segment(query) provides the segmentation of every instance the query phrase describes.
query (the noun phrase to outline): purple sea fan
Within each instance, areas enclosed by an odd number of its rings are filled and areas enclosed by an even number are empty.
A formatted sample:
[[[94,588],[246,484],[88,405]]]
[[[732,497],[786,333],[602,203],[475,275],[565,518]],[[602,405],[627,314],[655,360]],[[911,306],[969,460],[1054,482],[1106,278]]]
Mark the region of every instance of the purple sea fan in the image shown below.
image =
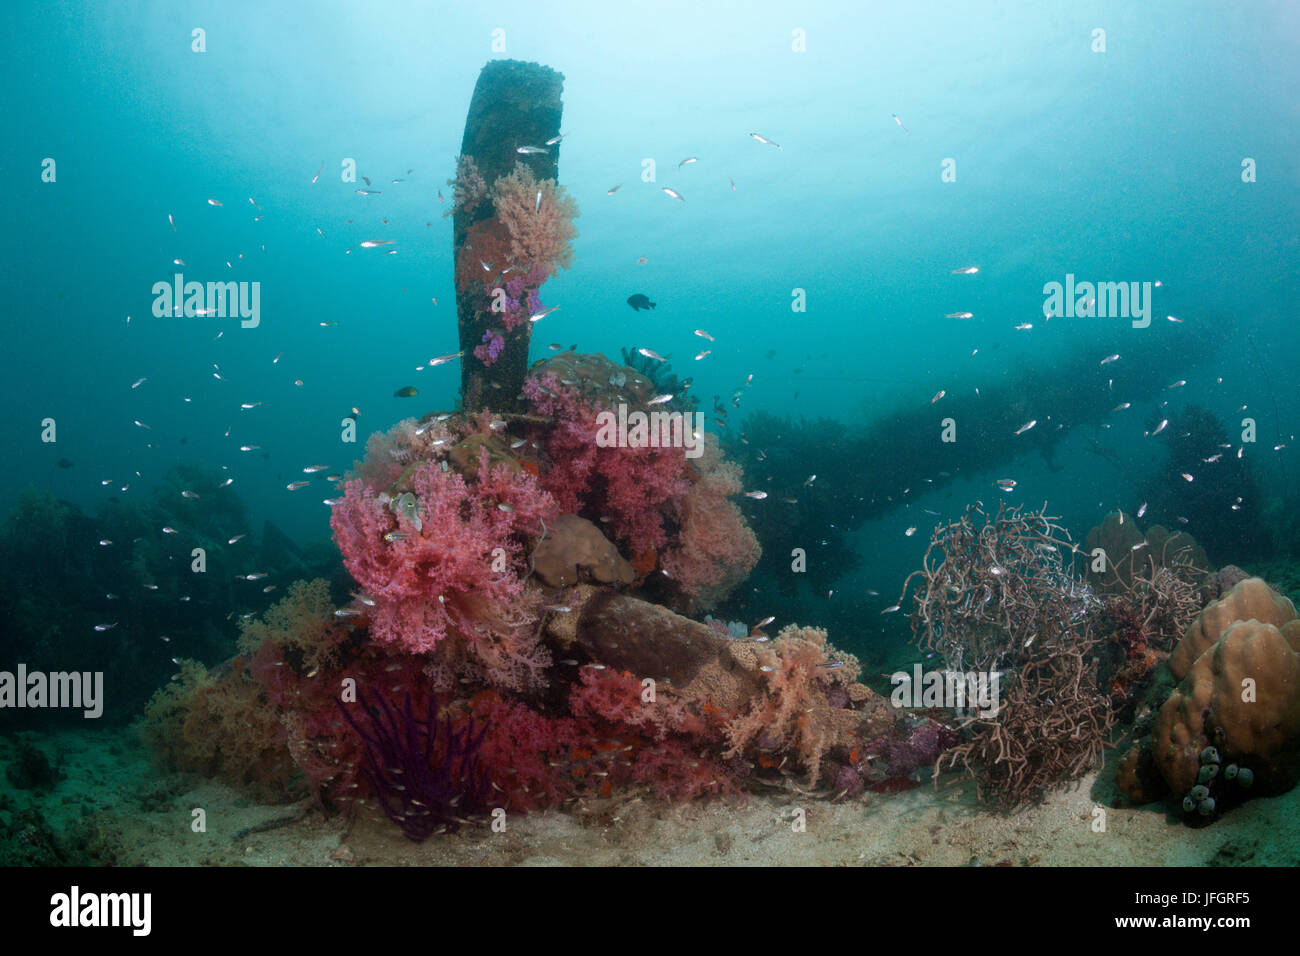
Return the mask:
[[[368,701],[359,689],[358,704],[365,713],[367,726],[355,719],[347,706],[339,704],[343,716],[366,745],[363,773],[384,812],[411,841],[421,842],[437,832],[455,832],[467,818],[487,813],[492,785],[478,757],[488,726],[475,730],[472,718],[461,730],[453,730],[450,716],[439,724],[434,697],[430,696],[426,718],[418,718],[409,692],[400,711],[378,692]]]

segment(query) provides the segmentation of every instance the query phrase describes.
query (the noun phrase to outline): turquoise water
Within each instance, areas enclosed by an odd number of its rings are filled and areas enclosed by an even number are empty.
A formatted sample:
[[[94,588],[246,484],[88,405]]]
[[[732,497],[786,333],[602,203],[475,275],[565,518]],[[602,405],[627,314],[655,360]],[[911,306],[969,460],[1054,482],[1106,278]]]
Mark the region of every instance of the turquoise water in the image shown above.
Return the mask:
[[[0,479],[2,497],[33,481],[88,507],[108,494],[99,481],[127,477],[141,490],[175,459],[230,472],[252,509],[300,537],[324,533],[325,508],[283,487],[305,463],[351,464],[337,446],[338,418],[356,405],[364,433],[412,412],[393,390],[414,383],[424,407],[451,406],[458,382],[455,365],[415,373],[423,359],[455,350],[450,227],[434,194],[452,174],[469,94],[499,26],[510,57],[543,62],[565,73],[562,181],[581,206],[574,266],[547,285],[547,302],[563,307],[536,327],[535,354],[551,341],[616,355],[622,346],[646,345],[693,367],[699,326],[718,337],[711,357],[692,369],[699,395],[728,394],[754,372],[742,409],[836,417],[852,429],[898,405],[923,403],[956,380],[976,385],[1090,339],[1097,323],[1073,321],[1016,333],[1016,323],[1041,319],[1042,284],[1072,274],[1114,281],[1163,281],[1155,311],[1241,327],[1214,364],[1226,387],[1190,380],[1183,397],[1225,414],[1249,403],[1267,435],[1290,430],[1297,410],[1290,372],[1297,222],[1295,5],[1261,3],[1242,16],[1213,4],[1106,5],[928,4],[891,11],[822,4],[803,14],[775,4],[743,14],[672,4],[618,14],[594,5],[386,6],[376,11],[327,2],[308,11],[270,5],[23,5],[6,43],[11,228],[3,239],[9,320],[3,442],[17,453]],[[172,276],[176,257],[193,279],[261,282],[262,324],[243,330],[230,318],[153,318],[151,286]],[[338,174],[345,157],[385,189],[363,198]],[[397,241],[397,256],[343,254],[372,232]],[[659,309],[634,313],[623,301],[632,291],[647,291]],[[57,419],[58,445],[39,443],[43,417]],[[1241,183],[1241,158],[1257,160],[1258,181]],[[807,312],[790,312],[791,289],[807,289]],[[206,29],[207,53],[190,52],[192,28]],[[657,161],[657,183],[640,182],[643,158]],[[41,160],[56,160],[57,182],[41,182]],[[1106,28],[1106,53],[1090,51],[1096,26]],[[943,159],[955,159],[957,182],[941,183]],[[806,53],[791,52],[793,29],[806,30]],[[780,152],[749,139],[754,130],[783,145]],[[262,445],[263,458],[234,450],[241,442]],[[975,264],[979,275],[950,277],[950,269]],[[1257,370],[1263,364],[1277,391],[1270,397]],[[943,319],[951,311],[975,312],[969,323]]]
[[[419,4],[22,4],[9,11],[2,116],[8,227],[0,241],[7,320],[0,380],[1,506],[8,513],[26,488],[50,493],[92,516],[140,509],[153,530],[180,514],[149,503],[157,488],[203,483],[212,537],[246,535],[261,548],[302,548],[294,574],[343,577],[330,537],[327,472],[347,473],[374,431],[459,402],[460,362],[426,365],[458,347],[450,187],[473,86],[486,61],[537,61],[565,74],[559,180],[580,207],[572,266],[547,282],[529,357],[646,348],[668,357],[753,488],[772,497],[739,502],[771,558],[717,613],[724,619],[826,625],[837,645],[884,659],[904,645],[904,616],[881,616],[923,554],[930,529],[976,500],[1046,507],[1079,539],[1116,508],[1150,515],[1201,537],[1213,564],[1295,561],[1299,522],[1295,311],[1300,211],[1300,7],[1293,3],[966,3],[751,5],[546,3]],[[107,590],[127,572],[122,547],[35,537],[10,524],[8,567],[58,566],[59,582],[94,580],[97,593],[5,591],[22,610],[26,654],[44,601],[76,609],[74,626],[121,625],[148,643],[101,653],[161,684],[173,653],[216,663],[232,653],[235,615],[261,611],[284,593],[289,563],[270,570],[279,592],[207,581],[192,603],[120,616]],[[155,287],[185,280],[257,284],[258,318],[155,315]],[[1149,288],[1143,315],[1044,317],[1045,286],[1068,278]],[[1223,435],[1223,459],[1177,464],[1166,448],[1189,409],[1204,409]],[[823,562],[791,591],[778,571],[791,540]],[[1004,413],[1023,425],[1024,451],[970,423]],[[806,498],[793,531],[762,512],[793,493]],[[748,433],[757,411],[786,420],[782,435]],[[949,414],[960,428],[955,459],[937,437]],[[1102,396],[1114,412],[1068,420]],[[340,441],[342,419],[357,416],[358,442]],[[652,312],[627,307],[637,292],[658,303]],[[254,567],[222,564],[222,583]],[[933,449],[909,440],[933,428]]]

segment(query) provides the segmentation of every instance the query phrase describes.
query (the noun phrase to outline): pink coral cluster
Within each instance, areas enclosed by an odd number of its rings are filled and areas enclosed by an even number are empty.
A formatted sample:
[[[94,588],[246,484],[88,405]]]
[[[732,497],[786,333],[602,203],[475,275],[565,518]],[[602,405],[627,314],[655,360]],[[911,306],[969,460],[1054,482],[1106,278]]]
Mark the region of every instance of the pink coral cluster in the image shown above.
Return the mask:
[[[672,501],[671,508],[680,529],[671,548],[663,555],[662,567],[679,584],[692,612],[707,611],[749,575],[761,556],[761,546],[730,497],[740,493],[743,488],[740,469],[734,463],[723,461],[715,443],[710,441],[697,476],[686,493]]]
[[[562,511],[604,521],[603,528],[633,557],[662,548],[668,541],[663,518],[668,502],[689,490],[685,457],[680,449],[601,447],[596,443],[598,408],[567,387],[555,375],[548,374],[525,381],[524,392],[533,410],[554,420],[543,436],[550,466],[543,476],[543,485],[557,500]]]
[[[509,612],[519,603],[528,569],[523,556],[523,538],[542,534],[542,523],[559,513],[553,500],[530,475],[489,468],[485,451],[481,458],[478,485],[471,491],[462,476],[431,460],[415,467],[408,477],[415,500],[414,517],[358,478],[346,483],[344,500],[332,511],[331,526],[348,570],[373,599],[372,636],[380,645],[395,645],[412,652],[428,652],[452,630],[470,639],[482,630],[508,630],[517,624]]]

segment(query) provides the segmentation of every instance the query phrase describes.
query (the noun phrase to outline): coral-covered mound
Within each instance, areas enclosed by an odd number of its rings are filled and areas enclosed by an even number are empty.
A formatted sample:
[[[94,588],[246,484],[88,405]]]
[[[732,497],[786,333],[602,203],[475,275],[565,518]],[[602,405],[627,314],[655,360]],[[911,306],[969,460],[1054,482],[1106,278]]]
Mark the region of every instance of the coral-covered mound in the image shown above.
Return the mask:
[[[1172,793],[1192,822],[1209,821],[1227,807],[1252,794],[1276,794],[1292,788],[1300,779],[1300,626],[1293,606],[1256,577],[1239,582],[1224,598],[1208,605],[1191,625],[1169,663],[1181,681],[1161,706],[1149,738],[1137,740],[1122,762],[1116,779],[1121,790],[1133,803],[1143,803]]]
[[[283,793],[307,789],[324,809],[378,809],[416,841],[484,819],[496,808],[524,811],[643,791],[673,800],[742,793],[756,785],[848,796],[870,786],[896,783],[950,737],[931,717],[900,721],[861,683],[856,659],[832,648],[824,631],[788,625],[773,640],[761,631],[722,632],[682,616],[722,601],[758,561],[759,544],[732,500],[743,488],[740,472],[704,434],[690,404],[637,370],[597,356],[566,354],[536,368],[526,386],[528,413],[429,414],[374,436],[333,504],[331,527],[355,587],[349,604],[337,607],[324,580],[297,584],[267,615],[244,622],[239,655],[210,673],[194,665],[154,703],[148,732],[173,766]],[[646,412],[660,441],[596,441],[602,413]]]
[[[753,569],[761,553],[758,541],[731,499],[743,489],[738,467],[723,460],[714,440],[703,433],[701,417],[692,412],[684,395],[656,396],[654,382],[633,368],[615,364],[603,356],[565,352],[533,367],[523,389],[533,411],[552,420],[540,436],[544,460],[541,483],[557,500],[562,510],[596,521],[642,576],[661,570],[660,597],[672,606],[695,613],[713,608]],[[628,421],[626,441],[608,442],[600,438],[603,422]],[[637,434],[637,416],[644,416],[646,430]]]

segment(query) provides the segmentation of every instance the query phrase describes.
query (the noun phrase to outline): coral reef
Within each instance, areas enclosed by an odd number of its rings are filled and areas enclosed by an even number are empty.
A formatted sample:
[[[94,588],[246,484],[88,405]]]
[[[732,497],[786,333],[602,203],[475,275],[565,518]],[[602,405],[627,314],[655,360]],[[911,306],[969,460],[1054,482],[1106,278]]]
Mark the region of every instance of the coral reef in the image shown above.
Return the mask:
[[[1258,578],[1241,580],[1225,597],[1208,605],[1190,627],[1169,662],[1180,682],[1161,706],[1149,737],[1137,739],[1121,763],[1116,782],[1133,803],[1144,803],[1172,793],[1191,823],[1208,823],[1235,803],[1253,794],[1271,795],[1286,791],[1300,781],[1300,626],[1290,602],[1273,592]]]

